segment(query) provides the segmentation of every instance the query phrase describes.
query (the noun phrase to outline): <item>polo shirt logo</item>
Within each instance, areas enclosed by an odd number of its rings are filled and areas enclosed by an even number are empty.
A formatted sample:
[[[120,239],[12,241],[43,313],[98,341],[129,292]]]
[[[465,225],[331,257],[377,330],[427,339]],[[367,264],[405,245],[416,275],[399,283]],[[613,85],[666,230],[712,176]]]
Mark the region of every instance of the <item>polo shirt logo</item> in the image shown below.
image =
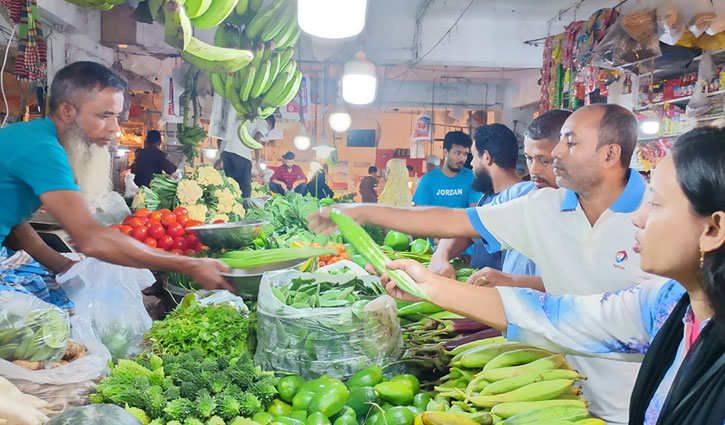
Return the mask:
[[[436,196],[458,196],[463,195],[463,191],[462,187],[457,189],[438,189],[436,193]]]
[[[616,263],[620,264],[625,262],[628,260],[628,256],[626,251],[623,250],[616,253],[615,258]]]

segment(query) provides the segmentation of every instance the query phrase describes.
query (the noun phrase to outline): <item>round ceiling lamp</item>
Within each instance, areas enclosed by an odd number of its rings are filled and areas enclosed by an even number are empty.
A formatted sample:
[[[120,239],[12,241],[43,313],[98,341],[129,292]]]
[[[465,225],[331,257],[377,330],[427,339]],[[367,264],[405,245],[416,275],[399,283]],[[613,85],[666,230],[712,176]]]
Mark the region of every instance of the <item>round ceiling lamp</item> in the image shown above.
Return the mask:
[[[330,127],[336,132],[345,132],[350,128],[351,124],[351,117],[345,108],[344,105],[339,98],[338,101],[330,114],[328,120]]]
[[[377,88],[377,81],[375,64],[367,60],[365,54],[361,49],[355,56],[354,60],[345,63],[343,70],[342,85],[342,94],[345,101],[352,104],[361,105],[372,103],[375,99]]]
[[[360,33],[365,25],[367,0],[298,0],[298,23],[301,29],[306,33],[316,37],[331,39],[338,39],[351,37]]]
[[[310,148],[311,144],[311,140],[306,131],[305,127],[303,123],[301,123],[299,132],[298,133],[293,140],[293,144],[298,151],[304,151]]]

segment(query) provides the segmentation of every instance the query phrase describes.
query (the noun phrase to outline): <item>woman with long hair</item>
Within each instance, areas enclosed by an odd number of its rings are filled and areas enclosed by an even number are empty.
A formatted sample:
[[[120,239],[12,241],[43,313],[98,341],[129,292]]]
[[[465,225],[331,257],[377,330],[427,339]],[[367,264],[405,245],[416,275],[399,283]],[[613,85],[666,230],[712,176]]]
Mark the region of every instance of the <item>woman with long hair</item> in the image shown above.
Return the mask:
[[[725,248],[725,130],[703,127],[684,134],[653,173],[650,200],[642,206],[632,220],[639,230],[632,245],[641,255],[641,269],[662,277],[623,291],[589,296],[555,296],[528,289],[509,287],[488,288],[466,285],[434,274],[413,260],[398,260],[389,264],[387,268],[405,270],[431,298],[432,302],[445,309],[474,319],[506,332],[508,338],[559,352],[639,361],[644,358],[631,398],[629,425],[722,425],[725,420]],[[408,301],[418,300],[402,291],[384,275],[383,280],[392,296]]]
[[[386,165],[386,179],[384,188],[378,199],[378,203],[381,204],[393,206],[410,207],[412,203],[412,196],[408,186],[409,174],[404,160],[396,158],[392,158]]]

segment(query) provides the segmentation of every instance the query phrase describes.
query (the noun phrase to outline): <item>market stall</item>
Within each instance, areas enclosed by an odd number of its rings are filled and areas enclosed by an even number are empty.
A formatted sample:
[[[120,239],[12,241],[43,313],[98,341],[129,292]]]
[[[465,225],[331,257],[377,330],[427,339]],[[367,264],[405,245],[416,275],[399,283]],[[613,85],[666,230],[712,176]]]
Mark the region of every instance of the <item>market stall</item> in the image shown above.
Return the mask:
[[[342,7],[327,1],[333,17],[352,12],[363,24],[315,21],[310,2],[287,0],[148,0],[132,5],[121,1],[57,0],[89,20],[133,22],[131,45],[106,38],[95,47],[112,55],[111,66],[129,86],[123,116],[112,149],[113,200],[94,205],[96,217],[110,227],[155,249],[185,257],[218,259],[231,269],[221,274],[231,290],[206,290],[188,275],[122,267],[77,255],[75,244],[61,226],[42,212],[30,221],[48,244],[77,263],[57,276],[25,253],[0,247],[0,424],[285,425],[372,425],[605,424],[589,412],[591,394],[582,393],[581,382],[588,378],[568,364],[564,354],[510,341],[497,330],[424,301],[406,302],[391,298],[378,275],[388,273],[405,293],[430,300],[406,272],[385,269],[391,259],[413,259],[428,267],[438,241],[370,225],[359,225],[343,213],[346,205],[360,200],[363,180],[370,177],[392,199],[402,199],[407,207],[422,175],[443,155],[445,134],[505,121],[520,138],[534,116],[551,109],[576,109],[595,103],[617,103],[635,112],[641,126],[634,167],[647,174],[671,149],[673,139],[687,131],[725,118],[725,10],[719,2],[619,3],[600,5],[561,2],[532,11],[553,20],[536,19],[527,40],[516,40],[516,49],[537,48],[534,61],[500,67],[489,58],[477,64],[467,62],[470,50],[450,60],[444,53],[427,63],[425,58],[452,33],[474,2],[451,18],[433,1],[422,2],[405,31],[416,45],[385,50],[387,40],[321,41],[357,36],[366,24],[381,31],[391,20],[365,22],[365,16],[386,15],[383,2],[360,0]],[[10,26],[12,74],[9,97],[3,84],[3,123],[45,116],[50,74],[46,51],[46,21],[61,34],[59,21],[74,19],[43,3],[0,1]],[[149,184],[137,186],[130,171],[138,150],[146,148],[150,129],[164,135],[163,155],[178,171],[154,173]],[[325,207],[339,207],[330,216],[339,229],[331,234],[313,231],[307,217]],[[246,181],[239,181],[223,155],[243,152],[249,165]],[[79,58],[86,35],[66,34],[62,43],[64,56]],[[475,271],[462,257],[449,261],[457,280],[466,283]],[[389,59],[414,49],[413,56],[379,70],[366,56]],[[298,181],[277,183],[299,167],[306,190],[296,190]],[[518,170],[527,175],[525,156],[519,151]],[[397,161],[402,174],[391,177],[390,160]],[[478,5],[480,15],[495,14],[492,7]],[[586,10],[587,19],[576,20],[579,9]],[[331,192],[312,191],[320,183]],[[423,24],[436,27],[432,37]],[[51,63],[53,72],[67,64]],[[331,36],[320,28],[344,34]]]

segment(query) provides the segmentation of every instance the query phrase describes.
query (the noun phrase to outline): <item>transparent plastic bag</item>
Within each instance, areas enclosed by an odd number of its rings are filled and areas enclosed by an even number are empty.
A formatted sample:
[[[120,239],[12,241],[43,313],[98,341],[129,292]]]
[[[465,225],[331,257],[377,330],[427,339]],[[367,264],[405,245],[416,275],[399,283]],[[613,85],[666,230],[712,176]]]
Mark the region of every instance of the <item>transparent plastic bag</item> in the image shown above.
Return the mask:
[[[652,59],[661,56],[662,52],[659,46],[659,39],[656,31],[647,31],[640,27],[635,34],[641,39],[646,33],[648,37],[645,44],[633,38],[622,26],[623,14],[613,25],[598,45],[594,48],[593,53],[592,65],[607,68],[617,68],[628,67],[644,61]],[[652,21],[651,25],[657,25]]]
[[[659,40],[673,47],[686,31],[686,27],[683,14],[677,4],[673,2],[668,2],[658,7],[656,11],[657,21],[657,27],[659,35]]]
[[[95,210],[95,218],[102,224],[106,226],[114,224],[121,223],[131,212],[124,198],[118,192],[110,192],[100,201],[100,205]]]
[[[66,273],[59,275],[56,279],[76,306],[75,316],[87,321],[98,337],[108,349],[114,359],[131,357],[141,351],[140,345],[144,334],[151,326],[151,319],[144,306],[141,291],[154,283],[155,279],[149,270],[137,269],[110,264],[94,258],[87,258],[71,267]]]
[[[693,95],[686,108],[686,113],[688,117],[697,117],[705,114],[712,108],[708,96],[708,83],[714,76],[714,66],[712,58],[708,52],[704,52],[698,65],[698,78]]]
[[[364,367],[371,365],[382,366],[400,358],[403,349],[402,332],[397,317],[396,301],[386,295],[369,300],[358,301],[351,307],[321,308],[295,308],[285,305],[273,294],[272,289],[285,285],[295,278],[311,279],[342,284],[354,279],[368,280],[379,279],[373,276],[356,277],[352,276],[301,273],[293,270],[265,273],[260,284],[257,308],[258,323],[255,362],[264,369],[295,373],[309,380],[325,374],[343,380]]]
[[[10,361],[42,362],[46,364],[56,363],[65,353],[70,337],[70,321],[66,312],[51,304],[47,303],[32,295],[11,291],[0,292],[0,358]]]
[[[48,369],[32,370],[4,360],[0,359],[0,375],[8,379],[23,392],[40,398],[51,404],[53,410],[61,410],[69,406],[74,406],[86,404],[91,389],[108,371],[108,362],[111,358],[110,353],[100,341],[86,318],[75,315],[70,318],[71,333],[70,340],[79,344],[86,348],[87,354],[64,365],[54,366]],[[8,293],[1,293],[0,298],[0,304],[5,307]],[[12,293],[17,296],[33,297],[25,294]]]

